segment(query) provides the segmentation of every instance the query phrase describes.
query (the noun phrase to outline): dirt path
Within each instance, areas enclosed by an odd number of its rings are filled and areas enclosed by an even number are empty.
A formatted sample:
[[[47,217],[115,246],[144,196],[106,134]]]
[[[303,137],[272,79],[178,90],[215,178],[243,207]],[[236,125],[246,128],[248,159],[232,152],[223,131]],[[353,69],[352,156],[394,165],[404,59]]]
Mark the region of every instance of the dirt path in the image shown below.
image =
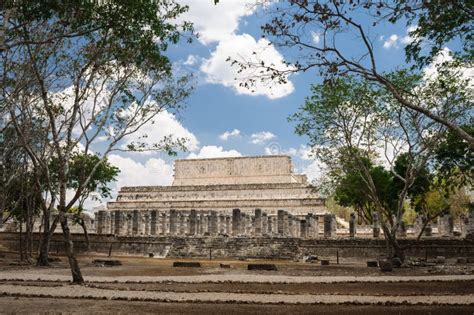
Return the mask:
[[[154,277],[144,276],[125,276],[121,277],[89,276],[84,277],[87,282],[117,282],[121,283],[132,282],[138,283],[143,282],[157,283],[162,282],[197,283],[218,283],[227,282],[250,283],[331,283],[354,282],[364,283],[383,282],[444,281],[470,281],[474,280],[474,275],[443,275],[421,276],[320,276],[316,277],[312,276],[290,276],[274,275],[270,274],[266,275],[256,273],[252,274],[206,275],[182,276],[158,276]],[[67,275],[48,274],[44,274],[41,269],[35,269],[33,270],[13,270],[6,272],[0,272],[0,280],[17,280],[30,281],[34,280],[47,281],[62,281],[66,282],[71,280],[71,276]]]
[[[127,291],[92,288],[85,286],[70,285],[61,287],[60,289],[56,287],[22,286],[7,284],[0,284],[0,291],[3,295],[33,297],[79,298],[118,300],[152,301],[165,302],[189,302],[212,303],[241,303],[264,304],[337,304],[345,303],[358,304],[380,304],[403,305],[474,305],[474,294],[465,295],[409,296],[369,296],[347,295],[320,295],[298,294],[291,295],[279,294],[262,294],[240,293],[218,292],[199,292],[195,293],[177,292],[142,291]]]
[[[175,303],[105,300],[38,298],[14,297],[0,297],[0,313],[21,313],[70,314],[130,314],[142,313],[159,314],[251,314],[267,315],[293,314],[358,315],[376,315],[380,314],[389,315],[440,315],[444,314],[469,315],[474,314],[474,306],[441,306],[407,305],[403,306],[397,305],[326,305],[322,304],[316,305],[307,304],[303,305],[268,305],[244,304]]]
[[[474,281],[444,281],[442,282],[412,282],[372,283],[368,285],[364,283],[288,283],[284,284],[280,283],[267,284],[259,283],[150,283],[90,283],[89,285],[94,287],[115,290],[138,291],[157,291],[180,292],[220,292],[270,294],[338,294],[355,295],[394,296],[453,295],[461,295],[474,294]],[[55,282],[43,282],[43,284],[55,285]],[[21,285],[22,281],[17,283]]]

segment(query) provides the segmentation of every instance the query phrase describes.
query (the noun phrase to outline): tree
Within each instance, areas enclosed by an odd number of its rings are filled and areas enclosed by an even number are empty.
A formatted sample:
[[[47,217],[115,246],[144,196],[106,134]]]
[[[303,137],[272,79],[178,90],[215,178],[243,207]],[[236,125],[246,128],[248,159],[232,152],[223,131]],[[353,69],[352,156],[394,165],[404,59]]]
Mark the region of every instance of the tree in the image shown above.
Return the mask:
[[[57,207],[74,283],[83,283],[83,278],[75,256],[66,214],[88,190],[91,180],[112,151],[163,150],[172,153],[183,147],[184,139],[168,137],[162,142],[147,146],[142,138],[131,142],[130,137],[146,123],[151,123],[158,114],[164,111],[175,112],[182,108],[183,101],[189,94],[189,76],[175,78],[170,61],[164,53],[169,45],[179,41],[183,32],[190,30],[190,23],[175,24],[176,18],[188,9],[173,2],[140,1],[134,2],[49,3],[45,5],[31,2],[8,2],[1,10],[2,24],[4,25],[1,76],[2,83],[0,96],[2,116],[8,113],[8,119],[14,127],[21,145],[31,160],[36,187],[42,187],[44,192],[41,202],[44,229],[41,248],[38,258],[38,265],[47,264],[50,228],[49,217],[53,208]],[[77,179],[74,195],[68,199],[66,194],[71,176],[71,159],[77,151],[87,156],[91,151],[99,151],[99,158],[87,174]],[[41,125],[43,149],[40,153],[36,148],[37,143],[31,140],[28,123],[34,119]],[[54,173],[50,168],[51,160],[56,160]]]
[[[332,80],[349,75],[356,76],[387,90],[405,110],[417,112],[450,129],[467,142],[470,148],[474,150],[474,138],[463,130],[460,126],[468,122],[468,117],[460,115],[450,115],[452,112],[426,106],[421,95],[399,84],[380,70],[381,66],[375,51],[373,41],[374,27],[388,21],[394,23],[408,16],[408,21],[419,21],[418,27],[409,34],[416,38],[407,48],[407,57],[414,60],[419,68],[434,59],[443,45],[452,39],[457,38],[463,41],[463,53],[458,55],[470,57],[463,59],[456,59],[451,63],[444,62],[442,66],[455,69],[472,67],[472,7],[461,1],[453,1],[448,4],[438,1],[432,2],[420,1],[413,5],[408,1],[401,0],[393,2],[371,1],[338,1],[332,0],[322,1],[292,0],[288,2],[281,2],[265,6],[272,19],[261,27],[265,35],[275,46],[285,48],[287,68],[283,69],[276,67],[268,61],[253,62],[246,60],[233,60],[231,64],[240,66],[241,70],[252,68],[257,75],[248,79],[243,85],[251,86],[259,80],[272,80],[285,82],[290,74],[315,70],[326,80]],[[428,40],[435,40],[434,45],[427,58],[422,57],[422,43]],[[352,40],[353,44],[349,50],[341,44]],[[314,41],[314,35],[318,37],[318,42]]]
[[[75,224],[79,224],[83,229],[86,240],[87,247],[89,248],[90,244],[87,228],[84,219],[84,202],[93,194],[97,194],[91,197],[94,199],[111,197],[111,190],[108,186],[110,182],[115,181],[117,176],[120,172],[119,168],[112,165],[106,159],[100,164],[100,156],[89,154],[73,154],[70,164],[70,170],[68,188],[75,190],[79,188],[81,184],[87,178],[88,174],[93,174],[88,184],[84,187],[81,195],[78,201],[77,207],[72,207],[69,212],[73,214],[73,220]],[[99,162],[99,166],[93,173],[92,171],[94,167]]]
[[[372,82],[349,76],[345,78],[339,78],[312,87],[313,94],[291,119],[297,121],[296,133],[309,136],[311,146],[317,156],[328,168],[328,175],[335,184],[337,200],[343,205],[351,205],[363,213],[366,219],[370,220],[373,213],[377,212],[390,250],[389,255],[404,259],[406,247],[398,243],[397,234],[405,212],[406,201],[423,194],[427,191],[429,182],[427,167],[433,159],[446,130],[445,126],[436,123],[417,111],[407,111],[389,91]],[[453,102],[449,95],[439,98],[435,91],[436,82],[423,81],[405,70],[387,75],[391,80],[412,90],[417,89],[417,93],[424,96],[426,103],[435,102]],[[428,219],[427,224],[441,213],[434,213]],[[462,103],[467,99],[460,98],[456,100]],[[386,164],[387,171],[381,163]],[[451,88],[456,89],[455,83]]]

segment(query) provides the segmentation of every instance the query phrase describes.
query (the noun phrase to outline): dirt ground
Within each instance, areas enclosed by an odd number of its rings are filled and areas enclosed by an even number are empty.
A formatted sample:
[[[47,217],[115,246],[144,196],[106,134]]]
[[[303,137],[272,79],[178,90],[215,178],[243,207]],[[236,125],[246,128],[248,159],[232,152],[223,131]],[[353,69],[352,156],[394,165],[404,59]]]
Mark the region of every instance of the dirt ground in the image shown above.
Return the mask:
[[[134,292],[148,292],[180,294],[214,293],[221,296],[235,294],[257,297],[281,295],[287,297],[286,304],[244,303],[228,300],[224,303],[216,298],[215,302],[205,302],[193,299],[177,303],[172,299],[167,301],[153,300],[92,299],[87,295],[74,298],[49,293],[39,297],[31,293],[41,291],[65,292],[71,286],[65,280],[57,281],[35,280],[43,275],[71,275],[66,257],[61,257],[49,267],[38,268],[33,265],[22,265],[18,263],[17,256],[11,253],[4,253],[0,258],[0,273],[18,275],[19,280],[23,274],[32,273],[36,277],[21,281],[0,279],[0,287],[9,288],[10,292],[0,290],[0,313],[103,313],[116,314],[143,313],[174,314],[323,314],[474,314],[474,264],[457,265],[453,259],[444,264],[431,264],[427,267],[412,266],[401,268],[395,268],[392,272],[384,273],[377,268],[367,268],[365,259],[341,259],[339,264],[332,260],[330,266],[322,266],[318,263],[307,263],[281,260],[273,261],[247,261],[218,259],[214,260],[182,259],[160,259],[144,257],[128,257],[78,256],[84,277],[107,277],[106,281],[86,283],[86,287],[104,292]],[[303,304],[287,303],[301,295],[318,296],[347,296],[360,298],[383,297],[386,302],[364,302],[369,304],[334,302],[327,304]],[[338,283],[318,283],[304,282],[307,277],[336,277],[354,276],[371,278],[373,282],[349,281]],[[303,283],[290,282],[284,283],[262,283],[254,280],[253,275],[294,277]],[[256,262],[276,264],[278,271],[247,271],[247,264]],[[435,276],[440,275],[471,275],[464,279],[458,276],[455,280],[437,280],[433,277],[421,282],[409,280],[416,276]],[[219,280],[221,276],[233,275],[232,281],[189,281],[187,277],[200,275]],[[93,264],[94,259],[116,259],[121,261],[122,266],[106,267]],[[173,268],[174,261],[199,261],[202,268]],[[461,297],[469,303],[452,305],[438,304],[435,299],[443,298],[447,302],[454,297]],[[400,303],[400,296],[402,301],[412,298],[420,298],[435,302]],[[159,278],[165,276],[177,276],[183,281],[164,281]],[[128,277],[147,277],[145,281],[127,281]],[[378,280],[381,276],[390,276],[389,282]],[[220,264],[231,265],[229,269],[220,268]],[[25,291],[18,293],[15,288],[20,288]],[[241,281],[240,277],[245,278],[251,281]]]
[[[339,265],[335,261],[331,261],[329,266],[321,266],[319,262],[311,263],[297,262],[285,260],[249,260],[243,261],[227,259],[162,259],[143,257],[114,256],[110,257],[96,256],[83,256],[78,257],[83,274],[89,276],[123,277],[128,276],[176,276],[220,274],[255,274],[297,276],[376,276],[380,275],[389,276],[401,276],[463,274],[474,274],[474,264],[457,265],[453,259],[448,260],[446,264],[423,267],[418,266],[414,267],[395,268],[389,273],[383,273],[377,268],[367,268],[365,259],[340,259]],[[34,265],[20,266],[15,255],[10,254],[0,260],[0,271],[24,269],[38,269]],[[44,273],[49,274],[70,275],[70,270],[65,257],[57,257],[62,261],[53,263],[51,267],[43,268]],[[277,266],[278,271],[248,271],[246,266],[250,263],[271,263]],[[91,262],[96,259],[116,259],[121,261],[122,266],[110,267],[100,267]],[[197,261],[201,263],[202,268],[173,268],[173,261]],[[230,269],[219,268],[221,263],[231,265]]]
[[[460,315],[467,314],[472,315],[474,311],[474,306],[398,306],[376,305],[261,305],[241,304],[175,303],[162,303],[126,301],[78,300],[73,299],[67,300],[61,300],[49,298],[24,298],[0,297],[0,313],[4,314],[21,313],[49,313],[56,314],[60,313],[93,314],[120,314],[143,313],[166,314],[270,314],[296,314],[361,315],[383,314],[388,315],[429,315],[453,314]]]

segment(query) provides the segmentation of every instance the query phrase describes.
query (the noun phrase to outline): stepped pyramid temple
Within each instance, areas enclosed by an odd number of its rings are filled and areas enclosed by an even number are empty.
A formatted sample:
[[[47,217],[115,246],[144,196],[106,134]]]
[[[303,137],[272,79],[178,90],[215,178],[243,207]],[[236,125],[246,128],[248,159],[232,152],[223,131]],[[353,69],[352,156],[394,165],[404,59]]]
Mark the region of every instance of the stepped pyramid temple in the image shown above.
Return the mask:
[[[305,175],[294,174],[290,157],[282,155],[266,156],[176,160],[174,164],[174,180],[171,186],[148,186],[122,187],[116,200],[108,203],[106,210],[100,211],[96,214],[97,233],[102,234],[129,235],[179,235],[183,236],[208,235],[282,235],[298,237],[304,235],[318,233],[319,217],[326,212],[324,202],[310,187]],[[335,227],[335,221],[330,225]]]

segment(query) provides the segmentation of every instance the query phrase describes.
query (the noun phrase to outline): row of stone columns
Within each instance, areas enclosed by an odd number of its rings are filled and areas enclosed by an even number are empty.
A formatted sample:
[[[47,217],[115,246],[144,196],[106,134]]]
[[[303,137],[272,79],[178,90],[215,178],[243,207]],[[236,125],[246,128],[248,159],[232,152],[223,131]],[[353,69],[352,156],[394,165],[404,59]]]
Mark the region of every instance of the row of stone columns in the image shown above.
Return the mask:
[[[233,209],[232,216],[214,211],[179,211],[172,209],[168,211],[141,211],[137,210],[129,211],[99,211],[96,215],[96,233],[101,234],[130,235],[188,235],[193,236],[204,235],[215,236],[220,234],[238,236],[271,236],[294,237],[313,238],[318,237],[319,229],[319,218],[311,213],[304,216],[294,216],[284,210],[279,210],[277,215],[269,215],[260,209],[255,209],[253,215],[244,212],[239,209]],[[325,231],[325,237],[335,236],[335,222],[334,215],[330,215],[330,231]]]
[[[313,214],[295,216],[284,210],[278,210],[276,215],[270,215],[259,209],[255,209],[253,214],[246,213],[238,209],[234,209],[230,215],[213,211],[179,211],[172,209],[168,211],[141,211],[137,210],[129,211],[99,211],[96,215],[96,233],[101,234],[130,235],[144,235],[211,236],[223,235],[244,236],[266,236],[315,238],[319,237],[319,217]],[[453,217],[448,213],[438,217],[438,230],[440,236],[453,236]],[[337,225],[335,215],[326,213],[322,218],[323,234],[325,238],[335,237]],[[461,231],[462,237],[474,237],[474,212],[468,217],[461,218]],[[357,216],[352,212],[349,221],[349,237],[354,238],[357,233]],[[373,237],[378,238],[380,234],[380,227],[378,217],[376,213],[372,217],[373,223]],[[414,231],[416,236],[420,231],[426,221],[426,217],[420,216],[415,219]],[[401,221],[397,231],[398,237],[406,237],[406,225]],[[431,236],[433,231],[429,223],[424,229],[424,236]]]

